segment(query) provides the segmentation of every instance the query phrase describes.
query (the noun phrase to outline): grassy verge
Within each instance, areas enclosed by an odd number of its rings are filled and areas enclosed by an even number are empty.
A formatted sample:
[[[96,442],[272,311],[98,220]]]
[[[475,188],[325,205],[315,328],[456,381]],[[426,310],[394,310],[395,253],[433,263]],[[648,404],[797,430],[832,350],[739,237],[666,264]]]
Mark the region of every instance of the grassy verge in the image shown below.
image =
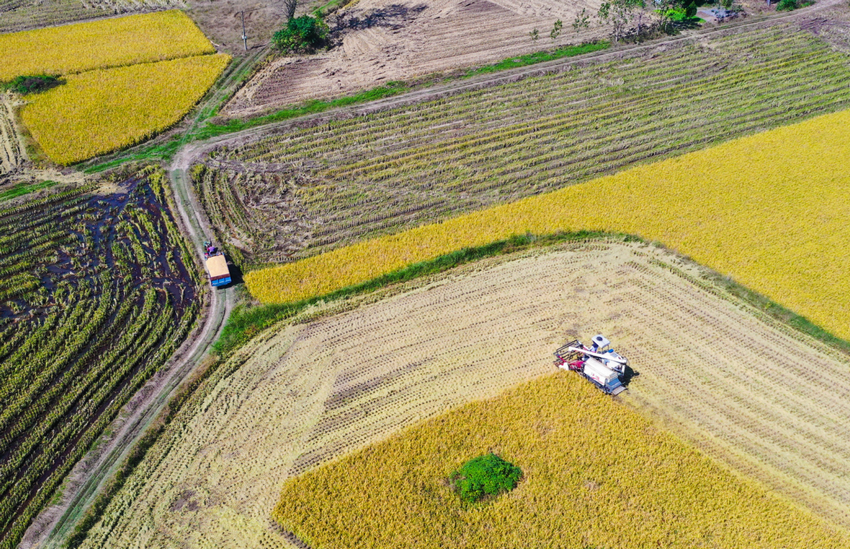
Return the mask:
[[[281,320],[292,317],[309,306],[321,301],[330,301],[354,295],[367,293],[388,285],[405,282],[421,277],[442,272],[461,265],[485,258],[512,253],[536,247],[541,247],[566,242],[617,236],[600,232],[580,231],[539,236],[531,234],[515,236],[483,246],[466,248],[430,260],[417,263],[368,281],[340,289],[331,293],[292,303],[263,305],[254,307],[241,306],[234,309],[229,317],[220,337],[214,346],[215,352],[224,355],[231,353],[267,327]],[[631,237],[622,236],[626,240],[635,240]]]
[[[470,70],[464,76],[464,78],[516,68],[553,60],[581,55],[610,48],[610,42],[606,41],[600,41],[574,46],[567,46],[551,51],[543,51],[503,60],[497,63]]]
[[[83,169],[82,171],[87,174],[96,174],[119,166],[131,162],[169,161],[183,143],[182,138],[176,138],[161,144],[156,144],[137,152],[129,154],[98,164]]]
[[[306,102],[301,105],[284,109],[271,114],[245,120],[234,120],[226,124],[209,124],[198,132],[194,137],[200,140],[211,138],[224,134],[231,133],[270,123],[282,121],[306,115],[320,113],[335,108],[372,101],[399,94],[411,90],[407,84],[400,82],[390,82],[385,85],[349,96],[327,101],[315,100]]]
[[[0,192],[0,201],[11,199],[21,196],[43,189],[55,186],[58,182],[50,181],[44,181],[42,182],[26,184],[28,183],[20,183],[7,190]]]
[[[528,234],[514,236],[482,246],[466,248],[426,261],[417,263],[360,284],[349,286],[327,294],[292,303],[263,305],[252,307],[244,305],[238,307],[231,313],[219,339],[214,346],[215,352],[223,356],[230,354],[264,329],[281,320],[295,316],[309,306],[322,301],[330,301],[374,291],[383,287],[446,271],[455,267],[482,259],[561,243],[604,238],[621,238],[625,242],[639,242],[644,240],[636,236],[596,231],[580,231],[540,235]],[[717,284],[730,294],[768,315],[819,341],[850,355],[850,342],[837,337],[804,317],[741,285],[729,278],[706,269],[712,282]]]

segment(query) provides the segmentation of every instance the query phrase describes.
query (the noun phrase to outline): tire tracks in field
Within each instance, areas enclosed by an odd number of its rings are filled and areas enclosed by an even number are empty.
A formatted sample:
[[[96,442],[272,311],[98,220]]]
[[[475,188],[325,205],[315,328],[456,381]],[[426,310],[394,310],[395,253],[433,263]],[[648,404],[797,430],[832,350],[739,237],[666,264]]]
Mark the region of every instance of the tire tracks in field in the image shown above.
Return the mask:
[[[688,33],[658,41],[587,54],[454,81],[362,104],[339,108],[253,128],[183,145],[175,156],[169,169],[169,176],[184,229],[188,232],[200,257],[205,235],[210,234],[210,224],[191,187],[188,171],[197,160],[215,147],[260,139],[292,128],[316,125],[332,120],[355,117],[517,81],[525,78],[564,71],[570,67],[613,60],[670,45],[728,32],[744,32],[748,29],[802,19],[814,13],[842,4],[844,0],[826,0],[817,4],[782,15],[766,16]],[[195,370],[218,337],[235,302],[235,290],[228,288],[222,291],[210,291],[209,309],[202,312],[198,331],[177,350],[171,365],[157,373],[131,400],[113,425],[113,435],[76,465],[69,476],[61,502],[44,510],[28,529],[20,547],[29,549],[33,547],[60,548],[105,484],[125,460],[130,450],[160,414],[176,390]],[[193,131],[198,120],[194,120],[190,125]],[[216,98],[224,91],[218,90]]]

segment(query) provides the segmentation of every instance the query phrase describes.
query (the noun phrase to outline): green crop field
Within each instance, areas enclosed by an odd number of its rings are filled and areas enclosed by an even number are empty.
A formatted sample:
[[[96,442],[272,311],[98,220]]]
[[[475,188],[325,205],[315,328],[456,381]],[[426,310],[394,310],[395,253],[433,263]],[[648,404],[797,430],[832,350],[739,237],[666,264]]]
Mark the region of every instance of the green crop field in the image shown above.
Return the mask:
[[[308,256],[358,240],[581,182],[637,164],[683,153],[850,105],[850,58],[799,26],[776,25],[766,28],[663,47],[615,61],[586,64],[561,73],[532,78],[400,108],[289,131],[253,143],[217,149],[195,174],[195,186],[234,257],[244,253],[248,264]],[[588,196],[587,202],[604,198]]]
[[[85,453],[126,402],[154,372],[164,365],[192,328],[198,315],[198,274],[169,206],[170,193],[160,173],[134,175],[100,187],[93,183],[0,209],[0,376],[4,380],[0,388],[0,548],[15,547],[35,514],[53,497],[71,467]]]

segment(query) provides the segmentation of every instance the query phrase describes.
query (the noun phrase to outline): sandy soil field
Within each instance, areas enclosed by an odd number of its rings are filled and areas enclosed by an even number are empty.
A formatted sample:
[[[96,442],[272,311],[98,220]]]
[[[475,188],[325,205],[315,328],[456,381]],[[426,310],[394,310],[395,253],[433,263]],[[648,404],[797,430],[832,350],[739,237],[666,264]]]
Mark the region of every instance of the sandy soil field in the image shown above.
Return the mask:
[[[16,170],[25,161],[25,148],[15,125],[13,115],[13,110],[14,106],[13,101],[9,94],[0,94],[0,183],[3,178]]]
[[[292,547],[292,541],[269,518],[283,481],[318,464],[469,400],[489,397],[518,382],[554,371],[551,353],[570,336],[588,338],[599,331],[609,336],[637,372],[623,398],[737,471],[759,479],[840,527],[850,527],[850,398],[850,360],[774,322],[756,317],[750,308],[701,280],[698,269],[668,253],[642,244],[595,242],[566,246],[550,253],[532,252],[517,258],[488,260],[410,286],[381,300],[368,296],[360,307],[265,333],[220,369],[147,455],[90,534],[86,547]]]
[[[228,104],[223,111],[225,117],[242,117],[310,99],[343,95],[357,90],[371,88],[390,81],[406,80],[425,75],[495,62],[509,57],[606,36],[607,29],[592,27],[577,34],[571,27],[577,13],[585,8],[589,14],[596,14],[600,0],[578,0],[567,2],[548,0],[411,0],[395,3],[385,0],[362,0],[340,14],[346,27],[341,45],[328,52],[305,58],[282,57],[274,60],[257,74]],[[565,27],[554,42],[548,35],[559,18]],[[528,33],[537,28],[541,36],[535,42]]]

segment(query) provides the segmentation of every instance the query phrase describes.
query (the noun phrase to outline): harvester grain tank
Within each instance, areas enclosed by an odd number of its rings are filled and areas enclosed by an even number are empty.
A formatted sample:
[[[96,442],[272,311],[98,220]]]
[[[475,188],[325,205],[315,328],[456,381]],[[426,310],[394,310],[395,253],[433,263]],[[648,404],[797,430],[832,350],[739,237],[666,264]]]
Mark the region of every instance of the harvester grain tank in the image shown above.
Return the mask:
[[[231,278],[224,254],[214,245],[210,242],[204,242],[204,252],[206,268],[209,275],[210,281],[213,287],[223,286],[231,282]]]
[[[555,353],[555,366],[565,370],[574,371],[586,378],[607,394],[616,395],[626,390],[621,379],[625,373],[628,360],[613,350],[610,346],[610,341],[601,334],[593,337],[591,346],[587,347],[577,340],[571,341],[559,348]]]

